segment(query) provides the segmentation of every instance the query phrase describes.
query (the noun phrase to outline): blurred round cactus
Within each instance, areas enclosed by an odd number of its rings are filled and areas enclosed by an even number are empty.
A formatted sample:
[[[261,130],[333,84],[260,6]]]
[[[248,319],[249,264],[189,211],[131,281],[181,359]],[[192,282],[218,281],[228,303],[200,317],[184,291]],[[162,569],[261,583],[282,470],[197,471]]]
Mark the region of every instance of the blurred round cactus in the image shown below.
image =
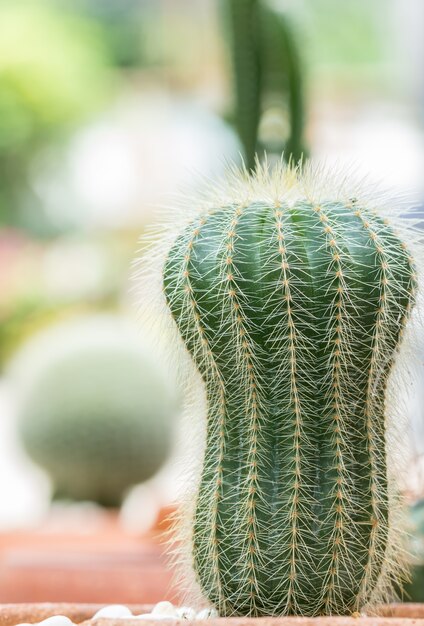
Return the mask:
[[[414,503],[410,509],[410,531],[411,535],[409,552],[412,557],[411,580],[405,587],[405,600],[416,602],[424,602],[424,498]]]
[[[55,497],[95,501],[106,506],[118,506],[127,488],[152,476],[166,460],[172,441],[172,419],[177,410],[176,395],[159,368],[157,359],[134,328],[120,318],[104,315],[99,315],[60,324],[44,332],[23,349],[11,368],[18,386],[19,399],[18,416],[19,430],[24,446],[32,459],[49,473],[54,485]]]

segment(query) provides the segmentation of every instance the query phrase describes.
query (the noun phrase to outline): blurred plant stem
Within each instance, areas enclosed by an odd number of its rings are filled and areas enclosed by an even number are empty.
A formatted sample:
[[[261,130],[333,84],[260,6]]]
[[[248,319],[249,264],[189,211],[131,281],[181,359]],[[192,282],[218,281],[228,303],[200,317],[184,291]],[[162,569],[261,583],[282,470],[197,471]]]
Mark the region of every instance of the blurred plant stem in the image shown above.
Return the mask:
[[[223,9],[223,15],[227,22],[227,34],[230,39],[234,81],[235,103],[234,122],[244,149],[245,164],[249,170],[254,169],[256,154],[284,154],[285,160],[298,162],[306,152],[303,142],[304,116],[303,70],[300,61],[294,30],[287,15],[278,11],[262,0],[229,0]]]

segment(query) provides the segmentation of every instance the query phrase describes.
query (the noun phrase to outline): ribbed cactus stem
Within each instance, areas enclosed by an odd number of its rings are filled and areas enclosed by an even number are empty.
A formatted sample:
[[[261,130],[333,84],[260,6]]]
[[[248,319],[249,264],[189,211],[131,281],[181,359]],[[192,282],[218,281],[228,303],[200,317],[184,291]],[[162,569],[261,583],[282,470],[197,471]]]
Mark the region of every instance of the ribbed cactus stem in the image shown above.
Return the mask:
[[[251,179],[235,193],[240,197],[205,210],[184,228],[167,254],[163,276],[166,299],[179,331],[203,379],[207,401],[206,444],[190,539],[190,560],[203,595],[224,615],[349,614],[373,602],[394,574],[392,513],[393,496],[388,469],[386,392],[402,335],[413,305],[416,286],[414,263],[402,240],[368,201],[342,194],[312,193],[296,169],[281,167],[271,176],[262,170],[262,183]]]

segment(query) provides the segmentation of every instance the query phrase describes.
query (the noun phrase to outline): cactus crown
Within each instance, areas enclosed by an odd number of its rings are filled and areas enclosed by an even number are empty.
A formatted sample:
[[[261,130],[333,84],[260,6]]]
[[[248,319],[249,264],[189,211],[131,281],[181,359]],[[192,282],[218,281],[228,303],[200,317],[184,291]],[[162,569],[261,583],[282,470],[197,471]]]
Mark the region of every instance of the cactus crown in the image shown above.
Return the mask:
[[[180,527],[185,534],[186,560],[194,575],[193,585],[224,615],[349,614],[390,596],[393,582],[398,580],[401,554],[397,546],[397,490],[394,480],[399,421],[393,401],[396,375],[401,370],[396,357],[416,295],[417,279],[413,260],[405,244],[384,216],[384,201],[366,193],[346,175],[310,165],[301,169],[280,164],[272,170],[259,165],[254,176],[232,172],[228,192],[188,218],[182,229],[170,228],[171,240],[160,247],[165,302],[199,375],[206,405],[203,433],[204,455],[196,477],[191,506],[185,508]],[[191,410],[191,430],[201,417]]]

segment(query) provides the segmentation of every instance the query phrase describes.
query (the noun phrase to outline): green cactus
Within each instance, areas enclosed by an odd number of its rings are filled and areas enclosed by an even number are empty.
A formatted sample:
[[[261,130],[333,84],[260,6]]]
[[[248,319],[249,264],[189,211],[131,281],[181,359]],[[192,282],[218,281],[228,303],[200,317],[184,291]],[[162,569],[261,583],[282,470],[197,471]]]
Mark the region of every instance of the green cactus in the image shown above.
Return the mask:
[[[232,56],[236,102],[235,120],[237,129],[243,148],[247,166],[252,169],[254,162],[254,156],[257,149],[257,138],[260,115],[260,82],[261,76],[260,69],[258,23],[258,0],[230,0],[225,6],[225,11],[228,11],[230,26],[230,34],[232,46]]]
[[[158,370],[156,359],[133,328],[118,318],[101,315],[60,324],[45,331],[25,348],[12,369],[21,401],[18,415],[19,431],[24,445],[31,458],[48,472],[53,482],[56,497],[78,500],[92,500],[106,506],[118,506],[127,488],[151,477],[166,460],[172,440],[172,419],[176,411],[175,398]]]
[[[262,74],[262,114],[267,106],[277,106],[282,112],[286,111],[287,123],[287,136],[273,137],[272,143],[261,141],[260,135],[258,140],[260,149],[280,155],[283,151],[287,160],[292,159],[296,164],[306,153],[303,136],[304,126],[303,70],[296,43],[295,33],[288,17],[284,14],[274,10],[265,4],[261,9],[261,60]]]
[[[289,20],[286,15],[274,9],[263,0],[229,0],[225,5],[224,13],[230,25],[229,32],[231,43],[236,105],[235,110],[235,122],[244,151],[245,161],[248,169],[254,169],[256,152],[279,153],[283,151],[287,160],[292,159],[297,163],[305,151],[303,141],[304,111],[302,71],[293,31]],[[267,107],[275,107],[287,115],[287,136],[273,136],[272,142],[262,140],[259,136],[259,127],[261,119]]]
[[[193,511],[189,520],[188,560],[201,593],[225,616],[349,614],[386,597],[397,575],[396,526],[394,520],[397,490],[392,485],[392,468],[387,465],[390,410],[385,404],[397,352],[414,300],[416,285],[414,263],[402,240],[375,208],[376,200],[349,189],[341,174],[332,177],[311,165],[301,170],[280,164],[272,172],[260,165],[254,178],[246,174],[231,178],[229,197],[200,212],[180,232],[166,252],[163,277],[165,301],[204,384],[207,404],[205,453]]]

